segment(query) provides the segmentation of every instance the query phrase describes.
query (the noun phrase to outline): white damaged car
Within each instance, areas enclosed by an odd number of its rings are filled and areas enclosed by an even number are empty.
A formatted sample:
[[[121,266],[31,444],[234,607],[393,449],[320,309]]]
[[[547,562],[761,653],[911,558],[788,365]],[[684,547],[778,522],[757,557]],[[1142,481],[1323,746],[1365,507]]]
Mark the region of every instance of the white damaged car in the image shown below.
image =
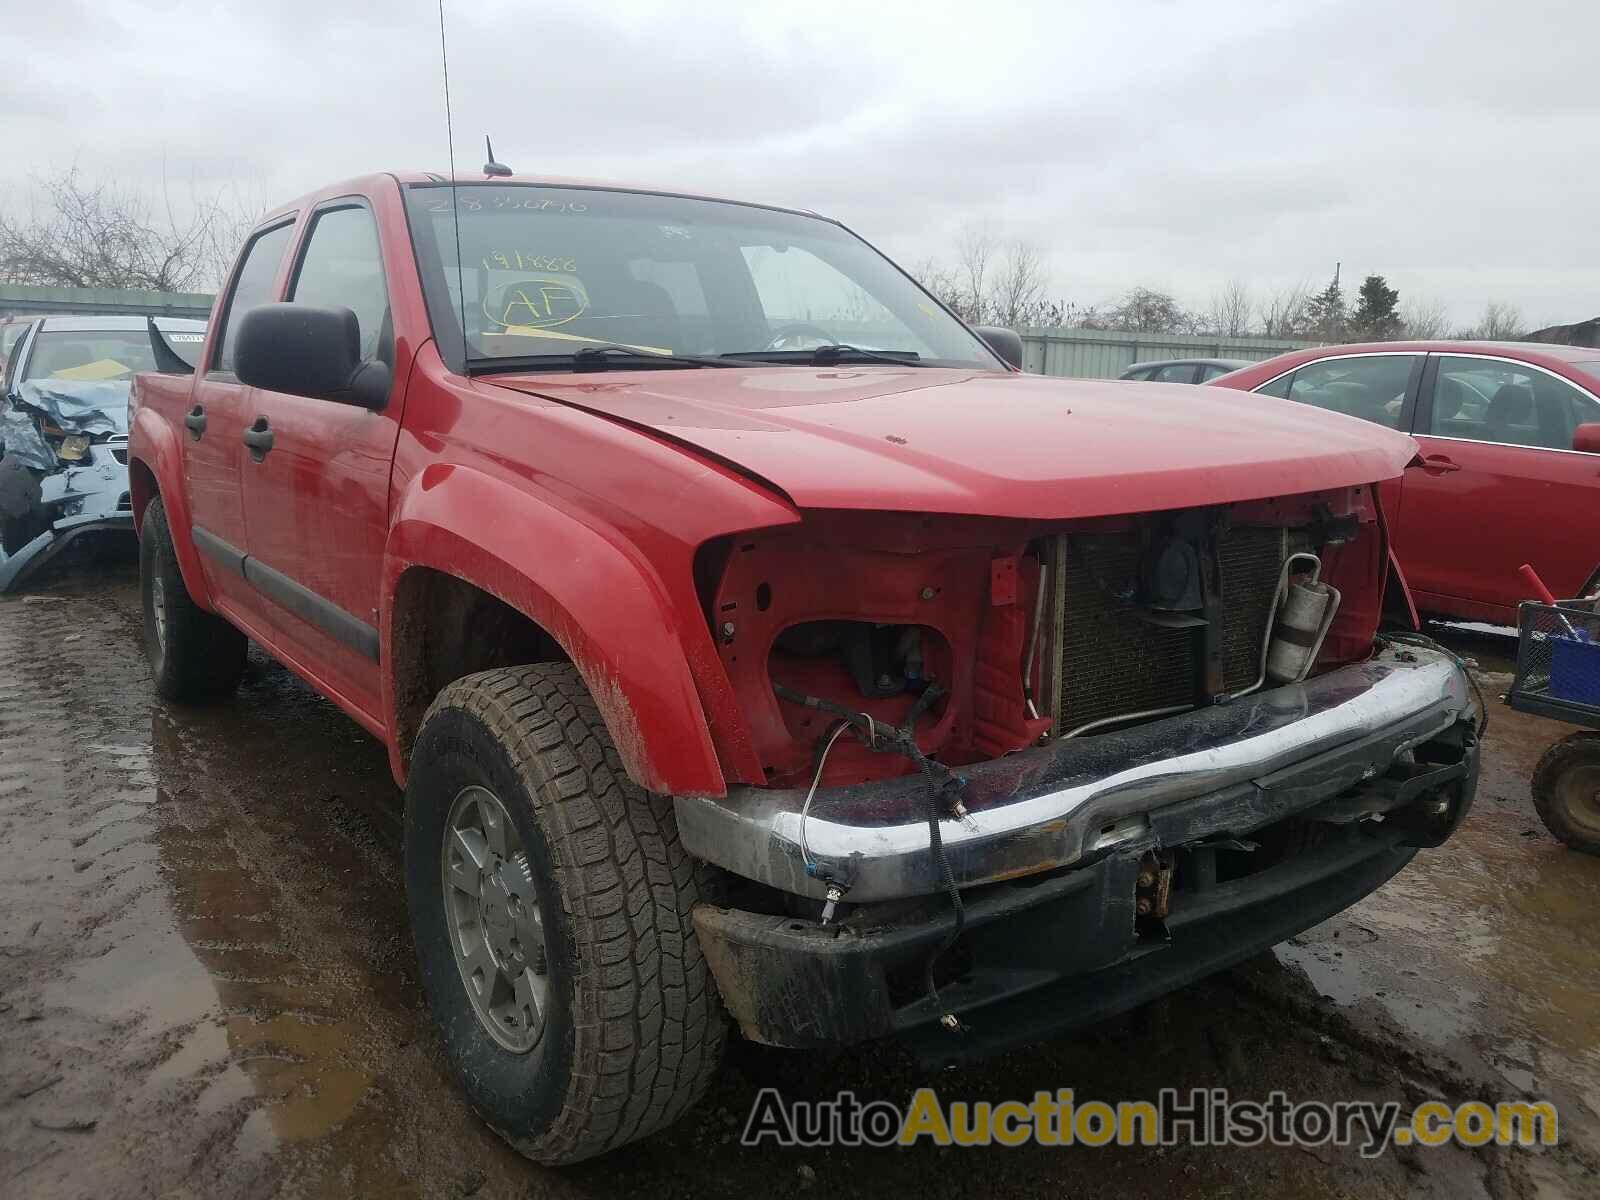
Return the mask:
[[[0,407],[0,593],[11,589],[71,544],[88,534],[133,537],[133,521],[127,469],[128,393],[133,373],[158,367],[147,316],[46,316],[32,318],[14,341],[5,362]],[[206,326],[204,321],[164,318],[155,321],[169,349],[182,357],[200,354]]]

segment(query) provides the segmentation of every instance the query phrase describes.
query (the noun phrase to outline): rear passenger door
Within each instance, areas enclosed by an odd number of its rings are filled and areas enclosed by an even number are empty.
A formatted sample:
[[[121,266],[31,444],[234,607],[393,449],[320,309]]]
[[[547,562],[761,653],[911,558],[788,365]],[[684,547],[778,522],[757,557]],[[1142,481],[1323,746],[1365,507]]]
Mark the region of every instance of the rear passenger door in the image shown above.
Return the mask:
[[[399,428],[401,383],[394,382],[387,405],[376,412],[353,404],[256,389],[249,398],[247,431],[253,444],[245,449],[241,468],[251,583],[269,600],[282,654],[373,718],[381,711],[378,665],[377,609],[386,536],[389,474]],[[311,212],[284,298],[314,306],[350,308],[357,316],[363,359],[394,363],[394,340],[387,285],[375,216],[364,199],[350,197],[323,204]]]
[[[192,536],[205,571],[211,594],[228,615],[259,639],[266,637],[270,624],[258,596],[244,581],[243,567],[246,539],[240,472],[249,388],[238,381],[233,365],[239,319],[252,308],[274,299],[293,226],[292,218],[255,234],[247,243],[229,287],[228,298],[213,329],[201,375],[195,380],[190,407],[183,416],[184,477],[188,492]]]
[[[1406,472],[1396,532],[1398,554],[1420,606],[1459,616],[1510,622],[1524,591],[1516,572],[1521,563],[1531,562],[1557,596],[1572,596],[1600,559],[1600,543],[1593,514],[1600,509],[1600,456],[1572,451],[1572,434],[1578,424],[1600,420],[1600,400],[1549,371],[1527,363],[1485,355],[1431,355],[1413,432],[1422,450],[1423,464]]]

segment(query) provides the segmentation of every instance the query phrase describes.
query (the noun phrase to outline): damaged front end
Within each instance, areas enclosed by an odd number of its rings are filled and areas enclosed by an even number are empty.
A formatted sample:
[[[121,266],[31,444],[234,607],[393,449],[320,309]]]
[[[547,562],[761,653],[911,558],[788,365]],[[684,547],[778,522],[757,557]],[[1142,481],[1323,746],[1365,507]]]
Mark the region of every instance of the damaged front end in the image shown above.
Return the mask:
[[[762,772],[719,797],[678,797],[677,822],[687,849],[728,872],[727,903],[695,910],[696,929],[729,1010],[752,1039],[787,1047],[844,1044],[894,1034],[936,1063],[966,1058],[1096,1020],[1253,954],[1347,907],[1457,827],[1476,791],[1478,710],[1466,674],[1448,653],[1378,637],[1389,555],[1372,487],[1358,487],[1209,508],[1041,524],[918,516],[813,514],[803,525],[732,540],[703,565],[709,615]]]
[[[134,523],[128,483],[127,418],[128,384],[124,381],[74,381],[46,379],[25,381],[0,411],[0,592],[11,590],[72,545],[90,536],[132,536]]]

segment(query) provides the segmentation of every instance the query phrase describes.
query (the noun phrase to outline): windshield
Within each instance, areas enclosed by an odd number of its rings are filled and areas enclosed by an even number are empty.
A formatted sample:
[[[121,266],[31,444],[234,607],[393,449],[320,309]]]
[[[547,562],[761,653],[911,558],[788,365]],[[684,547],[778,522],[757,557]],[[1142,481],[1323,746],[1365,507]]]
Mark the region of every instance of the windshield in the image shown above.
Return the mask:
[[[23,380],[59,380],[85,382],[110,381],[129,381],[134,372],[157,369],[147,330],[61,331],[42,331],[36,335],[24,369]],[[198,344],[191,347],[186,343],[203,341],[203,333],[167,331],[168,342],[179,342],[186,353],[198,350]]]
[[[434,328],[454,343],[464,307],[468,361],[482,365],[500,359],[570,355],[588,345],[626,346],[648,353],[710,356],[793,353],[806,357],[819,346],[835,343],[952,366],[1003,369],[982,343],[880,254],[841,227],[818,218],[730,203],[658,195],[518,184],[467,184],[454,189],[439,185],[413,186],[406,197]],[[454,213],[458,213],[461,271],[458,278]]]
[[[1600,361],[1590,360],[1575,363],[1574,365],[1593,381],[1593,385],[1600,385]]]

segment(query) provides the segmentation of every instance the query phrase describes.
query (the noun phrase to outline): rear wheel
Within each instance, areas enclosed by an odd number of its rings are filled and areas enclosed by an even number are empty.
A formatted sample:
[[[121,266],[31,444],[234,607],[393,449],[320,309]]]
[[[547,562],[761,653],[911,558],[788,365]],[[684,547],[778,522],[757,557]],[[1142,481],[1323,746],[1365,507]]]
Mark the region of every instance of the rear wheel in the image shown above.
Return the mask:
[[[483,672],[453,682],[435,700],[423,722],[407,775],[405,829],[407,893],[424,990],[461,1086],[480,1115],[520,1152],[545,1163],[571,1163],[606,1151],[669,1125],[702,1095],[719,1063],[726,1022],[694,934],[690,911],[701,895],[706,870],[680,845],[669,798],[646,793],[628,781],[596,707],[571,665],[543,664]]]
[[[1585,732],[1572,735],[1550,747],[1534,770],[1532,793],[1538,813],[1549,830],[1573,849],[1600,856],[1600,733]]]
[[[162,501],[158,498],[151,500],[141,523],[139,551],[141,593],[145,642],[157,693],[164,699],[186,703],[198,703],[230,693],[237,686],[246,662],[247,640],[244,634],[219,616],[196,605],[182,577]]]

